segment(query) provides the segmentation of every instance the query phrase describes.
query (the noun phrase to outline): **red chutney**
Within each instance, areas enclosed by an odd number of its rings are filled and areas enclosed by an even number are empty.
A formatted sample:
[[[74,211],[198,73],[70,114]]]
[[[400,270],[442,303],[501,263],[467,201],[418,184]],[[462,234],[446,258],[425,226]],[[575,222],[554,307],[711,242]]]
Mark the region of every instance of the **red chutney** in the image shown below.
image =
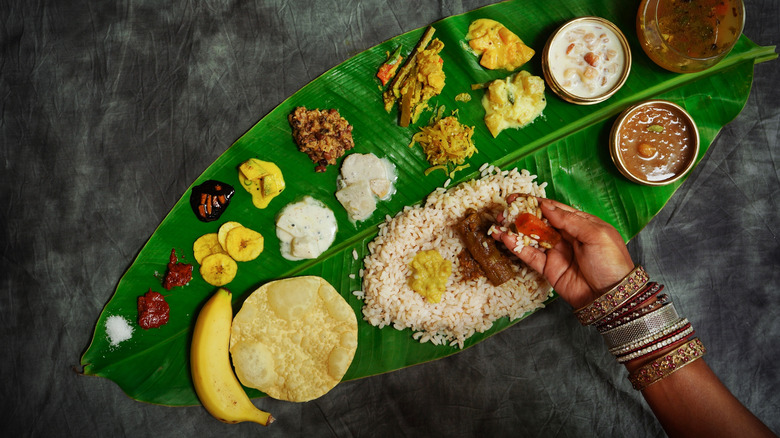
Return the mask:
[[[626,170],[639,179],[654,182],[666,181],[684,172],[693,159],[696,147],[694,131],[685,118],[672,107],[659,105],[645,105],[631,112],[623,122],[618,133],[619,149]]]
[[[138,303],[139,325],[144,329],[157,328],[165,324],[169,321],[169,315],[170,309],[168,304],[160,293],[151,290],[142,296],[138,297]]]
[[[163,287],[167,290],[171,290],[173,287],[186,285],[191,279],[192,277],[193,266],[191,264],[179,263],[175,253],[175,249],[171,250],[170,260],[167,266],[167,271],[163,280]]]

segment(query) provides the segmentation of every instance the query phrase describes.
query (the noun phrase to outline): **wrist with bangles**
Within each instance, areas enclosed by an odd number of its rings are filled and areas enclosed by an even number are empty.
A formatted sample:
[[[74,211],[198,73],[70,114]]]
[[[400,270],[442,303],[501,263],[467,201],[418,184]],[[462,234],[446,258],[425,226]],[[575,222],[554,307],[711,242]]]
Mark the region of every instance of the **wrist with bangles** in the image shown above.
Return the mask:
[[[626,365],[630,372],[629,379],[635,389],[642,391],[649,386],[669,376],[678,370],[702,357],[707,351],[698,338],[693,338],[695,332],[687,319],[679,316],[670,296],[662,292],[663,286],[649,280],[649,276],[641,266],[637,266],[619,282],[590,304],[574,311],[582,325],[594,325],[605,340],[611,354],[615,356],[618,362]]]

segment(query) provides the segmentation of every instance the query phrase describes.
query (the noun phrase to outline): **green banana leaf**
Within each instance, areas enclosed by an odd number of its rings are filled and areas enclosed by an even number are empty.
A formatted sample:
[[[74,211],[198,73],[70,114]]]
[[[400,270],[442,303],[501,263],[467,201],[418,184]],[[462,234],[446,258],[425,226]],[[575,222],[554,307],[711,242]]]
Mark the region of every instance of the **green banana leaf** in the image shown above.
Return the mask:
[[[201,235],[215,231],[224,221],[237,221],[264,234],[266,251],[255,261],[239,263],[238,275],[228,286],[234,293],[234,311],[259,286],[273,279],[303,275],[317,275],[325,278],[343,295],[359,317],[359,347],[345,380],[373,375],[448,356],[461,350],[413,341],[409,330],[377,329],[362,320],[361,303],[351,292],[362,288],[358,274],[369,243],[386,215],[395,216],[404,206],[417,204],[448,178],[442,171],[423,176],[429,166],[419,147],[408,147],[412,135],[430,120],[424,113],[417,124],[404,129],[397,125],[397,112],[384,112],[376,69],[399,44],[411,49],[425,30],[420,28],[397,37],[353,57],[322,75],[278,106],[240,138],[192,184],[215,178],[237,188],[232,204],[218,222],[200,223],[189,208],[189,189],[155,231],[118,284],[115,293],[97,320],[94,336],[81,361],[84,373],[113,379],[132,399],[171,406],[199,404],[189,374],[189,344],[197,312],[214,291],[196,271],[189,285],[164,293],[172,311],[168,325],[147,331],[136,327],[132,338],[112,348],[107,339],[105,320],[115,314],[135,322],[137,297],[151,289],[163,292],[160,283],[172,247],[187,262],[193,262],[192,243]],[[721,128],[740,112],[750,92],[753,63],[776,57],[773,47],[759,47],[743,36],[727,59],[705,72],[682,75],[664,71],[648,59],[639,46],[634,29],[635,9],[621,0],[599,1],[562,0],[552,9],[543,3],[525,0],[497,4],[434,23],[436,38],[442,39],[446,85],[442,94],[431,101],[432,107],[444,105],[448,111],[457,110],[460,121],[475,128],[474,140],[479,152],[468,161],[471,167],[456,174],[454,183],[478,177],[478,167],[486,162],[505,168],[526,168],[548,183],[547,196],[586,210],[613,224],[627,240],[636,235],[665,204],[683,181],[665,187],[646,187],[629,182],[613,167],[607,147],[609,130],[616,115],[630,104],[651,98],[668,99],[685,107],[696,121],[701,137],[700,160]],[[569,105],[547,90],[547,106],[542,117],[523,129],[504,131],[494,140],[482,122],[481,90],[471,91],[470,85],[508,76],[509,72],[483,70],[475,56],[464,49],[464,37],[471,20],[487,17],[502,22],[538,52],[524,68],[541,77],[540,52],[549,34],[565,20],[584,15],[602,16],[619,26],[628,37],[634,59],[630,76],[624,87],[608,101],[592,106]],[[293,143],[287,115],[296,107],[336,108],[354,127],[355,152],[387,157],[398,167],[397,193],[388,201],[380,202],[371,219],[352,224],[334,196],[338,166],[332,166],[324,173],[314,173],[314,165]],[[281,257],[273,219],[280,209],[307,194],[325,202],[336,214],[339,228],[335,244],[317,260],[293,262]],[[287,189],[264,210],[256,209],[237,181],[237,165],[251,157],[272,161],[283,169]],[[474,335],[465,343],[465,349],[520,321],[502,318],[488,332]],[[472,95],[471,102],[456,102],[453,97],[466,91]],[[247,389],[250,397],[264,396],[259,391]]]

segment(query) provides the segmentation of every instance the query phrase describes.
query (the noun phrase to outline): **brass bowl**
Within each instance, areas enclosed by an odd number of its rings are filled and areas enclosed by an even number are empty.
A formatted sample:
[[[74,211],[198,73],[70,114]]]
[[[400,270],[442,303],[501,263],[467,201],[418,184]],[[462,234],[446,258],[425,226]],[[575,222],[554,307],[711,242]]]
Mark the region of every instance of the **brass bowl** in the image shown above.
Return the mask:
[[[692,117],[680,106],[672,102],[664,100],[649,100],[634,105],[624,110],[618,117],[612,127],[609,139],[610,154],[613,162],[620,172],[628,179],[633,182],[650,186],[659,186],[671,184],[683,178],[695,165],[700,149],[700,142],[698,130]],[[620,133],[629,117],[641,109],[647,107],[661,108],[672,112],[679,117],[681,121],[688,126],[692,142],[692,149],[682,169],[676,172],[671,177],[661,180],[650,180],[644,175],[632,173],[629,169],[620,150]]]
[[[542,64],[543,74],[548,85],[559,97],[568,102],[580,105],[590,105],[602,102],[610,97],[620,89],[628,78],[631,69],[632,57],[628,41],[621,30],[611,22],[603,18],[594,16],[583,16],[566,22],[555,30],[548,39],[542,53]],[[566,31],[582,24],[597,24],[605,27],[614,33],[617,37],[624,56],[624,63],[618,80],[612,87],[601,94],[594,96],[582,96],[566,89],[551,71],[550,56],[551,47],[557,38],[562,38]]]
[[[743,0],[728,0],[724,4],[731,13],[731,17],[716,18],[716,28],[712,33],[721,44],[717,46],[713,45],[716,49],[709,56],[701,57],[693,57],[683,51],[677,50],[667,42],[675,37],[667,34],[671,30],[662,28],[659,24],[663,19],[658,17],[659,9],[671,2],[664,0],[643,0],[639,7],[636,20],[636,30],[641,47],[651,60],[664,69],[678,73],[688,73],[701,71],[710,68],[726,57],[738,41],[743,30],[745,22],[745,6]],[[692,29],[707,24],[714,18],[705,13],[691,14],[691,12],[674,8],[675,12],[665,18],[667,22],[678,22],[685,18],[687,25],[685,31],[691,32],[695,35],[703,35],[701,29],[697,32]]]

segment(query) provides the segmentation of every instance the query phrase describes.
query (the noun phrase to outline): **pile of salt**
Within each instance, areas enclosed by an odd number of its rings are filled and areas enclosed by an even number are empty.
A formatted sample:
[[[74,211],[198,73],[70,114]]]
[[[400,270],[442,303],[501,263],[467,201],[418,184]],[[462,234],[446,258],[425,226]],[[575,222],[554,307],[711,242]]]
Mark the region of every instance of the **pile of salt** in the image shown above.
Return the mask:
[[[133,329],[125,318],[115,315],[107,318],[106,323],[106,330],[111,346],[116,346],[120,343],[131,338],[133,331]]]

